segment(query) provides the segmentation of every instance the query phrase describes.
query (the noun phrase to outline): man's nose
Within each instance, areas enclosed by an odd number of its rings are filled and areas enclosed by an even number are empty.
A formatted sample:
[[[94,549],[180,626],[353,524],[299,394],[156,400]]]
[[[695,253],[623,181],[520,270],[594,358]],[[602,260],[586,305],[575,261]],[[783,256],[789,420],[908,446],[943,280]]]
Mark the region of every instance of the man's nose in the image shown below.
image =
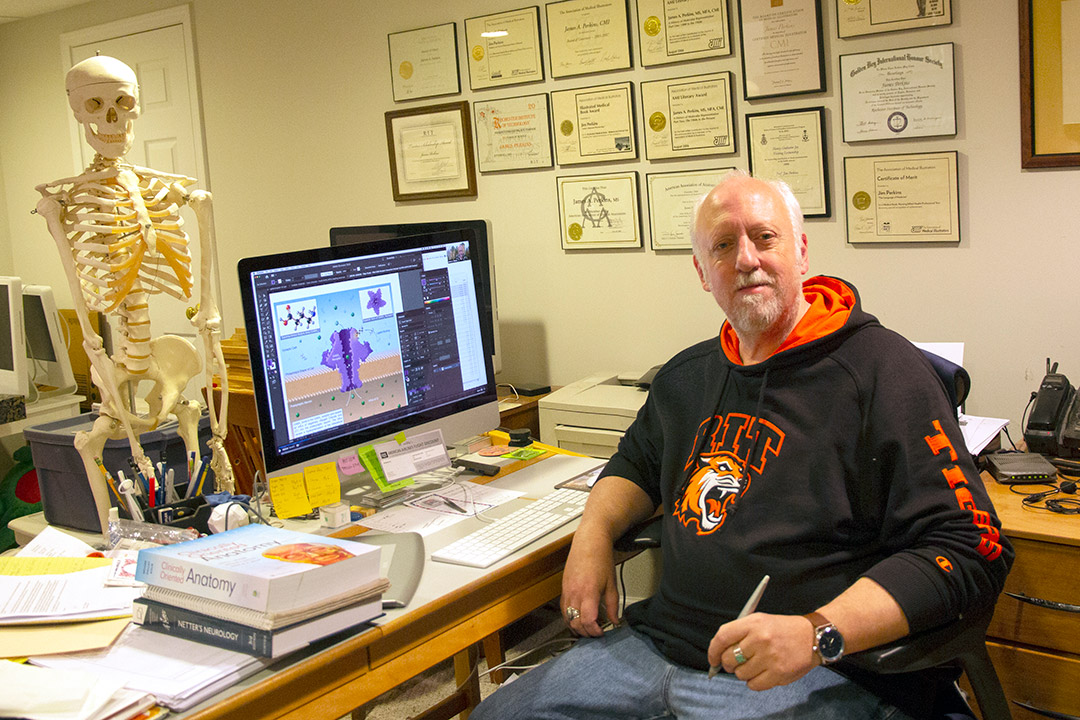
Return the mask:
[[[736,256],[736,269],[741,272],[749,272],[757,269],[759,262],[756,245],[744,234],[737,239]]]

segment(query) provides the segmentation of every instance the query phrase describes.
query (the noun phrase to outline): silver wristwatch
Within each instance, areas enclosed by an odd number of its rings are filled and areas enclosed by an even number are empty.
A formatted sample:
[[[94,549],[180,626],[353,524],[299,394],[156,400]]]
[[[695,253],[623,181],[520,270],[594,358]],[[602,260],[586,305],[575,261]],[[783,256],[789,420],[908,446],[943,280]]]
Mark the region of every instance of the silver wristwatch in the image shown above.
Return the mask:
[[[819,658],[824,666],[838,661],[844,654],[844,639],[837,627],[819,613],[812,612],[803,616],[814,626],[815,639],[812,650]]]

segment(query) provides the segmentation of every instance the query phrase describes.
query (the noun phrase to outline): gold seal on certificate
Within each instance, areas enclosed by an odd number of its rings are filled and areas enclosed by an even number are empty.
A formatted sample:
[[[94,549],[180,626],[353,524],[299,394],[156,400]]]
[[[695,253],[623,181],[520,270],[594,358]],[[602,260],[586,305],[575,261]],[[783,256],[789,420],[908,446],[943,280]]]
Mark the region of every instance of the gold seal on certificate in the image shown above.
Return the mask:
[[[632,84],[625,82],[610,85],[551,92],[551,100],[553,121],[560,129],[555,141],[556,161],[561,165],[633,159],[637,157],[632,109]]]
[[[399,73],[402,78],[406,80],[411,79],[414,69],[412,63],[407,61],[403,61],[399,67]]]
[[[637,172],[622,172],[596,175],[557,177],[562,245],[564,249],[631,248],[641,246]]]
[[[638,18],[646,18],[640,24],[638,36],[642,67],[646,67],[710,57],[722,57],[732,53],[729,37],[728,0],[637,0]]]
[[[631,68],[626,0],[559,0],[546,4],[549,53],[552,77],[557,78]]]
[[[643,116],[646,120],[645,146],[647,160],[666,158],[729,154],[736,152],[736,138],[731,97],[732,76],[729,71],[711,74],[641,83],[641,100]]]
[[[470,49],[469,72],[471,89],[478,89],[518,84],[544,80],[544,74],[540,47],[539,24],[539,6],[466,19],[465,24],[466,44]]]
[[[913,242],[960,242],[957,166],[957,151],[932,153],[919,153],[885,156],[847,157],[844,161],[848,241],[854,243]]]
[[[553,163],[548,103],[548,95],[542,93],[529,96],[475,102],[473,106],[475,119],[478,164],[481,172],[551,167]]]
[[[843,138],[845,142],[853,142],[910,137],[956,135],[953,44],[940,44],[840,56]]]

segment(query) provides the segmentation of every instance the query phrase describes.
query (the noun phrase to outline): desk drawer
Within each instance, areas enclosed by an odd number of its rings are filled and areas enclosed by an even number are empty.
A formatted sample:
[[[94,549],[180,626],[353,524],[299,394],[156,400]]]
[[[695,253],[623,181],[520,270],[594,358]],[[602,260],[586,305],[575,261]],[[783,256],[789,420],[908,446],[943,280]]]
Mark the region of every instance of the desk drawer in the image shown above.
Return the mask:
[[[1056,655],[988,641],[987,647],[1008,699],[1014,720],[1037,720],[1044,717],[1016,705],[1011,701],[1021,701],[1038,708],[1073,715],[1080,716],[1080,655]]]
[[[1020,539],[1012,539],[1016,552],[1016,560],[1005,585],[1005,591],[1054,602],[1080,606],[1080,548],[1065,545]],[[1037,606],[1003,594],[998,600],[994,617],[987,631],[988,636],[1022,644],[1069,652],[1080,652],[1080,613]]]

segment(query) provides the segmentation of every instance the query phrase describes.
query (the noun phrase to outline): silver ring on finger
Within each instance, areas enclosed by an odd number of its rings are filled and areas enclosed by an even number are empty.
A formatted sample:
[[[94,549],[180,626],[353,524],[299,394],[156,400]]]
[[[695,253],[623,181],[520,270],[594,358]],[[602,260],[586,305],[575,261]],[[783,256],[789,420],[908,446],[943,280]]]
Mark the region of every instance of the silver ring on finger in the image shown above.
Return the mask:
[[[744,655],[742,650],[739,646],[735,646],[733,650],[736,664],[740,665],[746,662],[748,658]]]
[[[571,606],[567,606],[565,610],[566,617],[568,622],[572,622],[580,617],[580,611],[576,608]]]

